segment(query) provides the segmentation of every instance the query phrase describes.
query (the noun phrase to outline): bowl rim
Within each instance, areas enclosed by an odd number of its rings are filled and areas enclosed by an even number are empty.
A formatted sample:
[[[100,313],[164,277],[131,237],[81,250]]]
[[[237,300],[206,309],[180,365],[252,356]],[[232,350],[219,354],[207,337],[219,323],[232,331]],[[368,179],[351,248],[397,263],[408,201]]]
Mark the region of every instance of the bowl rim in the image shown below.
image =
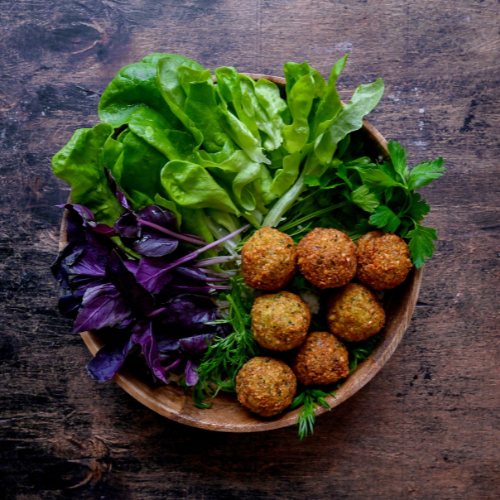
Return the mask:
[[[295,424],[302,407],[281,414],[275,417],[266,418],[250,413],[238,423],[214,421],[203,417],[214,409],[199,409],[194,406],[191,396],[177,386],[171,385],[158,388],[151,386],[123,367],[113,378],[118,385],[135,399],[157,413],[170,419],[187,425],[213,431],[246,433],[271,430],[289,426]],[[376,375],[389,359],[401,341],[410,322],[417,302],[422,280],[423,268],[413,268],[404,283],[394,290],[398,292],[398,297],[393,291],[386,310],[387,321],[382,333],[382,337],[367,359],[358,364],[356,370],[349,375],[336,392],[336,397],[330,395],[326,399],[332,409],[345,401],[356,393]],[[371,123],[364,118],[362,130],[378,145],[384,157],[388,157],[387,141]],[[93,357],[105,344],[90,331],[79,333]],[[285,84],[285,78],[253,73],[242,73],[255,80],[263,78],[273,82],[282,88]],[[61,223],[59,243],[59,251],[67,244],[66,222],[67,210],[65,210]],[[327,408],[320,406],[313,413],[318,416],[327,412]],[[227,403],[218,410],[219,414],[227,413]],[[170,407],[159,399],[165,399],[172,402]],[[232,401],[232,405],[236,404],[241,408],[237,401]],[[217,396],[214,401],[222,398],[225,396]],[[159,397],[166,392],[168,396]]]

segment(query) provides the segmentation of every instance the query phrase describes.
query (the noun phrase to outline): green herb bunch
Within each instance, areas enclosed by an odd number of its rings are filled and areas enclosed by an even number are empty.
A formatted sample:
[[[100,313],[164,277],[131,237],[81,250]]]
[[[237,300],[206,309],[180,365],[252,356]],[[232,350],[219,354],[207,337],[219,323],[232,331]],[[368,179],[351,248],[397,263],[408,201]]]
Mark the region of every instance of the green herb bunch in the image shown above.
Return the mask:
[[[431,208],[414,190],[425,186],[443,175],[443,159],[421,163],[410,170],[406,163],[406,151],[399,143],[390,141],[388,145],[390,159],[376,164],[367,156],[358,156],[364,153],[364,145],[356,134],[352,134],[341,141],[335,157],[326,171],[320,176],[307,175],[303,181],[308,188],[292,208],[278,229],[288,233],[300,240],[303,235],[315,227],[333,227],[344,231],[354,240],[370,231],[378,229],[383,231],[397,234],[408,241],[413,262],[418,269],[424,264],[426,258],[432,257],[435,248],[433,241],[437,239],[436,230],[422,225],[422,221]]]
[[[198,408],[207,408],[211,406],[203,401],[207,397],[215,397],[220,391],[236,393],[236,375],[245,363],[252,358],[260,354],[261,348],[254,339],[251,329],[251,320],[250,311],[254,301],[253,293],[244,285],[243,278],[239,275],[231,279],[232,290],[230,294],[220,295],[219,299],[229,301],[229,312],[222,319],[209,324],[230,324],[233,330],[228,336],[216,338],[210,346],[197,370],[199,379],[197,384],[193,389],[193,401]]]

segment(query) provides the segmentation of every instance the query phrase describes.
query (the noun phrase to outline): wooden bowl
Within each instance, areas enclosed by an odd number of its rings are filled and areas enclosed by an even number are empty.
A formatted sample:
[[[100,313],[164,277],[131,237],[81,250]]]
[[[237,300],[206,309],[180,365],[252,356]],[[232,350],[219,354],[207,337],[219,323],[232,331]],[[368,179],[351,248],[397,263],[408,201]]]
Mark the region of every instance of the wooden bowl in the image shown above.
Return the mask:
[[[192,426],[215,431],[230,432],[255,432],[275,429],[295,424],[301,408],[286,412],[271,418],[263,418],[249,412],[237,402],[235,395],[221,394],[211,401],[212,405],[211,409],[199,409],[193,403],[190,393],[186,394],[182,388],[173,385],[154,387],[142,361],[130,359],[114,377],[115,382],[134,398],[152,410],[170,419]],[[387,319],[381,340],[367,359],[360,363],[355,371],[349,375],[342,385],[336,392],[336,398],[332,397],[326,398],[332,408],[339,405],[353,395],[373,378],[388,360],[401,340],[410,322],[418,298],[422,277],[422,269],[413,269],[404,283],[392,292],[387,308]],[[365,118],[362,130],[366,141],[380,157],[388,158],[387,141]],[[103,345],[102,341],[90,331],[80,333],[85,343],[94,356]],[[277,84],[284,94],[285,78],[256,74],[247,74],[254,79],[264,78]],[[64,216],[61,227],[60,250],[67,242],[66,219]],[[325,413],[328,409],[320,407],[315,410],[316,416]]]

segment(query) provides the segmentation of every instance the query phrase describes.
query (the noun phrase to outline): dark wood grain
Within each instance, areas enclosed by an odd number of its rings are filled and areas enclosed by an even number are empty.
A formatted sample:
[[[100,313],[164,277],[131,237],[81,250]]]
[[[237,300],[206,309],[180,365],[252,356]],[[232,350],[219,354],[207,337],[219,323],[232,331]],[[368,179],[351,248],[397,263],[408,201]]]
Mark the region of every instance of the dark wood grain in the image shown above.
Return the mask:
[[[136,0],[24,1],[5,0],[1,3],[0,44],[0,384],[0,497],[28,500],[67,498],[98,499],[361,499],[497,499],[500,495],[499,307],[500,303],[500,183],[498,121],[500,106],[500,6],[496,0],[389,1],[223,0]],[[318,420],[315,436],[299,444],[294,427],[255,435],[215,433],[189,428],[155,415],[112,383],[100,385],[88,378],[83,368],[90,356],[79,337],[70,335],[71,323],[61,318],[56,310],[57,290],[48,268],[56,253],[60,214],[52,205],[65,201],[70,190],[50,173],[50,158],[69,138],[74,129],[96,123],[98,96],[121,66],[154,51],[179,52],[207,66],[234,65],[241,71],[280,75],[283,62],[307,60],[326,76],[333,62],[348,51],[350,59],[340,83],[344,100],[355,86],[382,76],[388,89],[371,120],[384,136],[406,143],[412,163],[443,156],[448,167],[447,176],[421,191],[433,208],[428,220],[440,235],[435,258],[426,265],[419,304],[410,327],[397,351],[376,378],[349,400]]]

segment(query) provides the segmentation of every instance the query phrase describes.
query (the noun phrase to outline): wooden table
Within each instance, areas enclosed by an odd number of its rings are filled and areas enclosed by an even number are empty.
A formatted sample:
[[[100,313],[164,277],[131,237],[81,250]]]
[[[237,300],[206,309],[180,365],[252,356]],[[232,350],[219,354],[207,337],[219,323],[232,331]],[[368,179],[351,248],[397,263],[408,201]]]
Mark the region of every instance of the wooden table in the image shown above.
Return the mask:
[[[500,4],[493,0],[398,1],[348,0],[152,0],[6,1],[1,3],[0,46],[0,187],[0,498],[28,500],[66,498],[99,499],[423,499],[497,499],[500,495],[499,307],[500,303],[500,181],[498,128],[500,108]],[[385,95],[370,119],[385,136],[405,143],[412,163],[443,156],[448,170],[445,177],[421,192],[433,207],[428,222],[440,232],[435,258],[426,265],[419,306],[403,342],[380,374],[353,398],[318,420],[315,436],[299,443],[296,427],[252,435],[219,434],[186,427],[160,417],[133,400],[112,382],[100,385],[88,377],[84,368],[90,357],[80,338],[70,334],[72,322],[61,318],[56,307],[58,289],[48,269],[56,254],[60,211],[53,206],[67,199],[69,188],[51,174],[50,160],[77,128],[93,126],[100,94],[119,68],[155,51],[181,53],[211,68],[232,64],[242,71],[281,75],[284,61],[309,62],[327,76],[333,63],[347,52],[351,56],[340,84],[344,100],[357,85],[382,77],[387,85]]]

